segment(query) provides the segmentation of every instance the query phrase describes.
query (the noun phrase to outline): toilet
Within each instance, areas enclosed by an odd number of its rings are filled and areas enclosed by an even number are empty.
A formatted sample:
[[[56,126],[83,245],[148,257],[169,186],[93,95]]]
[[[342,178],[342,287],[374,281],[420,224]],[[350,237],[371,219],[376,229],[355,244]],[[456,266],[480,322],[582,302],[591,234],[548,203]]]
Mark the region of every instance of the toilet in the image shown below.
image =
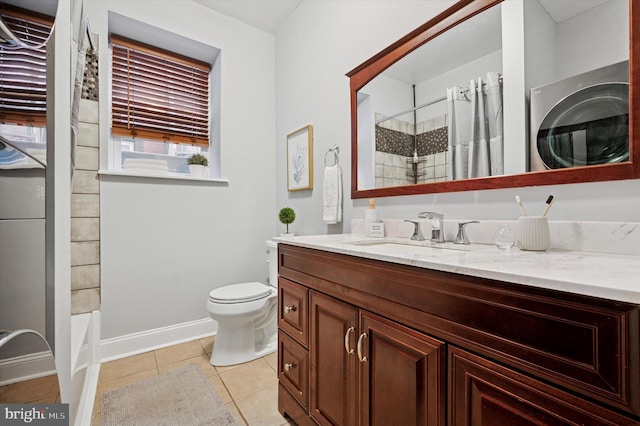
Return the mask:
[[[277,347],[277,327],[276,322],[277,300],[277,243],[268,239],[266,242],[268,254],[269,277],[268,284],[257,282],[249,282],[232,284],[217,288],[210,292],[207,304],[207,310],[211,318],[218,322],[218,329],[211,356],[210,363],[215,366],[227,366],[247,362],[275,352]]]

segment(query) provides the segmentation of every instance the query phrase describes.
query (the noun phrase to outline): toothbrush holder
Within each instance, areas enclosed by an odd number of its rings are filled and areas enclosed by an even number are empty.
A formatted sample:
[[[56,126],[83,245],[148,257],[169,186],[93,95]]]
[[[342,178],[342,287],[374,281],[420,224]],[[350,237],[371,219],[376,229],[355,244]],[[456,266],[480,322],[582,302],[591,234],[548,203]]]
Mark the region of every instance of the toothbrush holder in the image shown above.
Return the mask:
[[[521,216],[518,220],[518,235],[519,247],[521,250],[542,251],[549,249],[550,245],[550,233],[547,218],[542,216]]]

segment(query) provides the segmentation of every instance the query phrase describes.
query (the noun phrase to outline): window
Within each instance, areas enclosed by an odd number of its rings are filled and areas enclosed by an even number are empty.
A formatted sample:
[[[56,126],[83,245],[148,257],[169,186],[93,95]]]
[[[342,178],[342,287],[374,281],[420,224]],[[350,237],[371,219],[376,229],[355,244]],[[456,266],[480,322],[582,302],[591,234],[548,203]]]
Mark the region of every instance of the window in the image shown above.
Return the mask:
[[[48,38],[53,24],[53,18],[3,4],[0,7],[0,14],[3,21],[16,36],[30,45],[41,46],[36,48],[24,48],[5,46],[0,47],[0,134],[12,144],[42,161],[46,158],[46,64],[46,49],[44,45]],[[0,168],[38,167],[37,163],[15,149],[3,143],[0,146]]]
[[[112,64],[111,97],[112,117],[112,135],[114,143],[112,169],[128,169],[127,165],[135,162],[137,170],[147,164],[151,170],[163,171],[165,166],[169,172],[188,173],[186,158],[195,153],[206,153],[209,146],[209,111],[210,107],[209,86],[211,65],[119,36],[111,35]],[[153,160],[143,162],[138,159]]]

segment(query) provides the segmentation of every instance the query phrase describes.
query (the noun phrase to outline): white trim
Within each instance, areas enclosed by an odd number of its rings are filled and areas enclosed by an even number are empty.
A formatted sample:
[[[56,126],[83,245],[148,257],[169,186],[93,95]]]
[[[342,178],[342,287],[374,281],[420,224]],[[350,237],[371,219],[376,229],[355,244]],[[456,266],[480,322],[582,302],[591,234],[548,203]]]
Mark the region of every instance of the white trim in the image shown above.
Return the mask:
[[[93,415],[93,411],[98,384],[100,368],[100,364],[90,365],[87,369],[84,381],[84,385],[80,401],[78,403],[78,408],[75,420],[75,426],[82,426],[91,424],[91,420]]]
[[[186,175],[158,175],[137,173],[133,173],[122,171],[98,170],[98,175],[120,178],[130,178],[137,179],[141,178],[148,179],[163,179],[174,180],[191,181],[214,184],[223,184],[228,185],[231,181],[226,178],[195,177]]]
[[[92,317],[92,313],[84,313],[71,316],[71,371],[74,372],[78,369],[78,365],[81,360],[80,356],[83,350],[83,346],[85,343],[90,346],[91,342],[91,335],[89,334],[91,325]],[[81,361],[87,361],[86,359]]]
[[[70,407],[70,424],[81,426],[91,424],[100,368],[99,361],[96,355],[99,342],[100,330],[100,310],[71,316],[71,354],[72,366],[71,393],[72,399]]]
[[[101,362],[105,362],[122,358],[157,349],[201,338],[208,337],[216,334],[217,328],[217,323],[209,318],[198,320],[145,331],[103,340],[100,343],[100,350]]]
[[[43,351],[7,359],[0,360],[0,386],[4,386],[10,384],[52,375],[56,374],[56,370],[51,368],[55,365],[50,351]]]

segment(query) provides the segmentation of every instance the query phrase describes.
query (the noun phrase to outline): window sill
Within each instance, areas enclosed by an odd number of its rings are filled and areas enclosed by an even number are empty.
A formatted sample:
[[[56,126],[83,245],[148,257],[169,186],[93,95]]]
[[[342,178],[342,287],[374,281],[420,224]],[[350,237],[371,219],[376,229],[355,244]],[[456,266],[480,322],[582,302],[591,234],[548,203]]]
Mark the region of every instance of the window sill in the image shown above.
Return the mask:
[[[140,179],[163,180],[169,180],[193,182],[194,183],[212,185],[227,185],[230,183],[229,179],[223,178],[198,177],[176,174],[164,175],[160,175],[140,173],[133,173],[122,171],[99,170],[97,175],[108,177],[127,179]]]

